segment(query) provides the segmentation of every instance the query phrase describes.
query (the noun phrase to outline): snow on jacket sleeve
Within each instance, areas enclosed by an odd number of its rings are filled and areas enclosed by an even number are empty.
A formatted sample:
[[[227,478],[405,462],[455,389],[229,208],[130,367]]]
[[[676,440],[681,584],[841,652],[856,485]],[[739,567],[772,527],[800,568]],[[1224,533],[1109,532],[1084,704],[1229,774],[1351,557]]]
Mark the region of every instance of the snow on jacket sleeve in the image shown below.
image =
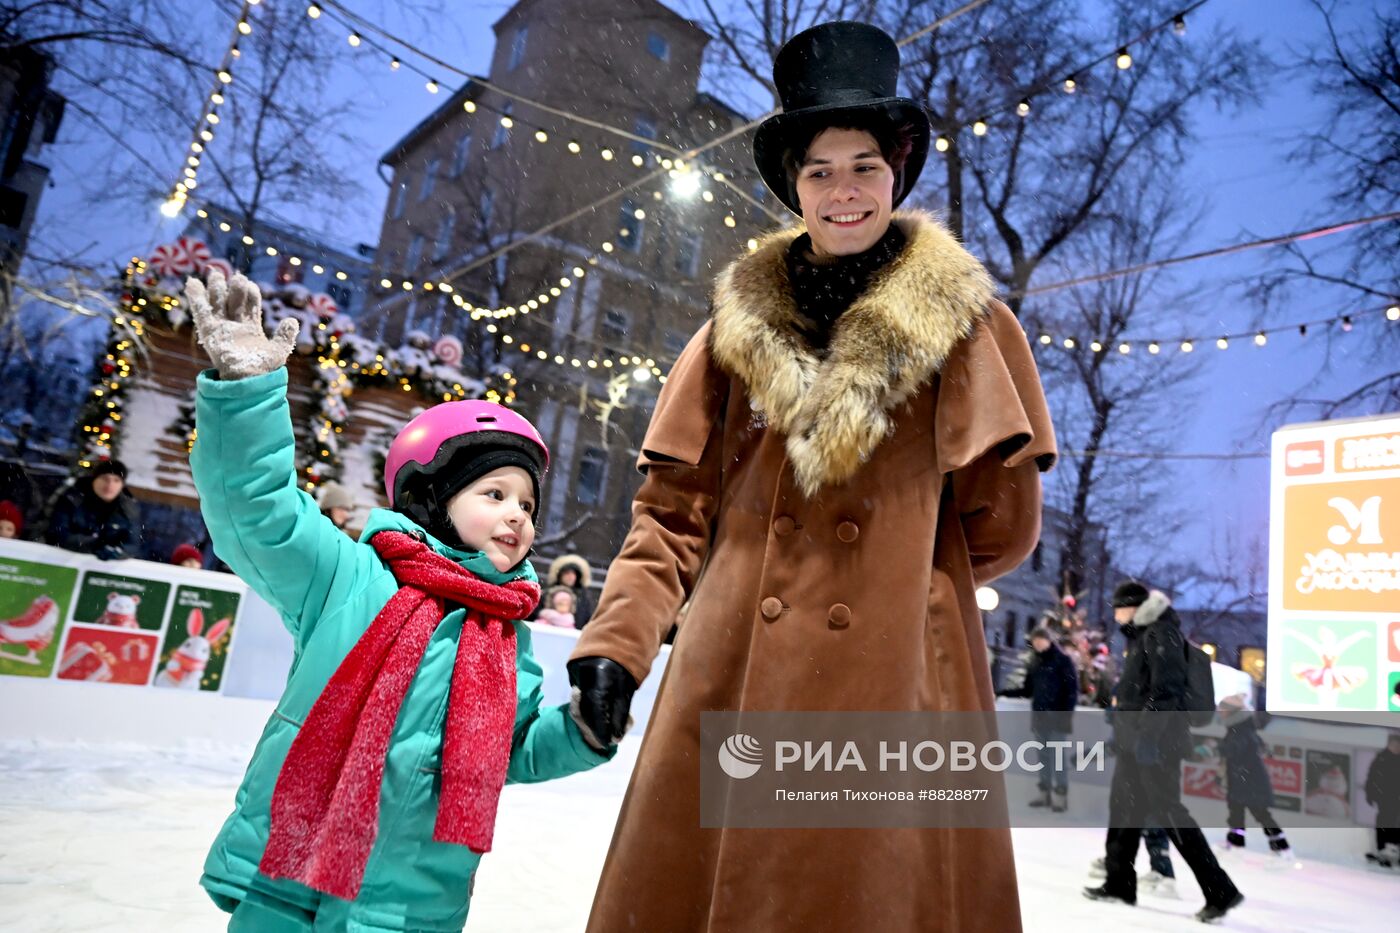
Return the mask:
[[[304,642],[310,627],[324,613],[327,596],[338,578],[354,572],[356,560],[370,560],[369,549],[359,547],[320,513],[311,497],[298,488],[295,464],[295,442],[286,394],[288,378],[285,366],[271,373],[238,380],[219,380],[212,370],[199,374],[195,404],[197,436],[191,455],[191,467],[202,510],[215,552],[237,575],[279,611],[294,636]]]
[[[592,768],[612,758],[616,753],[616,745],[606,753],[599,753],[586,743],[570,715],[567,704],[541,709],[543,670],[533,655],[531,633],[526,625],[517,624],[517,707],[511,755],[507,775],[507,783],[533,783],[562,777]]]

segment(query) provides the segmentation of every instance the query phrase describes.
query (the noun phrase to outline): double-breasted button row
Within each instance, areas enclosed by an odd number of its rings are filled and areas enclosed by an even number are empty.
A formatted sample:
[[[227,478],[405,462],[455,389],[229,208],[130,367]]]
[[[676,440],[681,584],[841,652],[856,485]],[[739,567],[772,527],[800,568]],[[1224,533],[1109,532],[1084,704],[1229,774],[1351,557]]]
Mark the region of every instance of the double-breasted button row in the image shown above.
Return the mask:
[[[770,596],[764,599],[761,603],[760,607],[762,615],[767,619],[771,621],[777,618],[782,614],[784,607],[782,602],[779,598]]]
[[[849,544],[854,542],[859,538],[860,528],[855,522],[847,520],[839,523],[836,529],[836,535],[841,542]],[[787,515],[783,515],[776,518],[773,523],[773,531],[779,537],[787,537],[800,527],[794,518]]]
[[[828,617],[829,624],[834,628],[842,629],[850,625],[852,618],[852,613],[850,609],[846,604],[840,603],[836,603],[830,607]]]

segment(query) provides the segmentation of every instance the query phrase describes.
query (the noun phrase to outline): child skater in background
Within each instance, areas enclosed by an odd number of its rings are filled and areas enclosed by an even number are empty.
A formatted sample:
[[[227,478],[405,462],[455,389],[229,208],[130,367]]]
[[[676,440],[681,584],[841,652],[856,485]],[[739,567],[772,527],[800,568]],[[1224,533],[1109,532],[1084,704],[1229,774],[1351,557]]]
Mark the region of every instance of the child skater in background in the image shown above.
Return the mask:
[[[1294,862],[1292,851],[1284,832],[1270,810],[1274,803],[1271,779],[1262,756],[1263,744],[1256,729],[1261,715],[1246,707],[1244,696],[1229,696],[1221,701],[1218,712],[1226,731],[1219,748],[1225,771],[1229,829],[1223,848],[1228,851],[1245,848],[1245,811],[1249,811],[1264,829],[1272,853],[1290,863]]]
[[[548,780],[588,769],[611,757],[585,743],[566,706],[541,709],[541,673],[523,622],[539,601],[539,584],[527,556],[534,540],[533,516],[549,454],[533,425],[509,409],[479,400],[437,404],[409,422],[387,450],[385,486],[391,508],[373,510],[358,544],[339,531],[297,483],[285,364],[297,336],[297,321],[285,320],[266,337],[257,288],[238,274],[228,282],[213,270],[207,287],[192,278],[185,286],[198,338],[217,367],[198,376],[196,411],[198,436],[190,461],[215,553],[280,612],[294,639],[294,658],[287,687],[257,746],[229,816],[206,860],[201,885],[230,916],[230,931],[459,930],[465,925],[479,855],[489,850],[502,784]]]
[[[576,597],[573,590],[566,586],[554,586],[547,592],[545,598],[546,607],[539,610],[538,618],[540,622],[557,627],[573,629],[575,625],[575,617]]]

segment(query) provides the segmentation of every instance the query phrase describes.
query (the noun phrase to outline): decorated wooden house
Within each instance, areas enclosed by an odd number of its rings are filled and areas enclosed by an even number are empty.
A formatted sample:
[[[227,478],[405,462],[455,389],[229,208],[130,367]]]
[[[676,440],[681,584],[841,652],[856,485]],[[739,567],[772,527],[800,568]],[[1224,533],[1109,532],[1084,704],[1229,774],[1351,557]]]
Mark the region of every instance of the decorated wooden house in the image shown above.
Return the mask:
[[[258,283],[263,293],[263,316],[268,332],[289,315],[302,323],[295,352],[288,362],[290,408],[296,438],[298,481],[313,497],[323,483],[334,480],[347,488],[357,504],[349,526],[361,528],[369,510],[384,504],[382,473],[384,452],[397,429],[424,407],[445,400],[480,398],[507,403],[514,400],[515,376],[505,371],[474,377],[461,372],[462,346],[454,336],[433,340],[421,332],[409,332],[402,346],[390,347],[356,334],[354,324],[326,293],[312,293],[298,284]],[[198,501],[189,466],[189,453],[195,439],[193,401],[197,374],[211,364],[197,341],[181,295],[183,277],[216,268],[230,275],[228,263],[211,257],[201,243],[183,238],[159,249],[147,260],[133,260],[124,273],[118,311],[87,402],[78,415],[79,469],[104,459],[119,458],[128,468],[128,485],[137,499],[156,510],[198,511]],[[180,526],[197,527],[188,515]]]

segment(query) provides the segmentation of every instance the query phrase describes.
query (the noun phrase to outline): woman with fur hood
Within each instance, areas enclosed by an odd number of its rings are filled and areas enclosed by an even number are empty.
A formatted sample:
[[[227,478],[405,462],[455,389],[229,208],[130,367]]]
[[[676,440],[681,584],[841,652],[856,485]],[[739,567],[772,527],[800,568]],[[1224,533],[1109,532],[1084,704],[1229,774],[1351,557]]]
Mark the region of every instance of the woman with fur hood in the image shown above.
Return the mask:
[[[574,593],[573,628],[582,629],[587,624],[591,617],[593,606],[589,588],[592,580],[591,569],[586,559],[577,554],[563,554],[550,563],[546,580],[546,590],[556,587],[566,587]],[[546,599],[540,608],[546,608],[551,604]]]
[[[1041,474],[1056,459],[1054,437],[1036,367],[1023,331],[980,264],[931,216],[895,210],[917,180],[930,141],[928,120],[915,102],[895,96],[899,53],[891,37],[869,25],[843,22],[821,25],[790,40],[774,65],[785,110],[757,130],[754,159],[768,186],[805,224],[772,235],[719,276],[710,318],[682,352],[660,395],[637,465],[647,476],[634,502],[632,527],[569,665],[579,723],[600,746],[621,740],[630,703],[683,603],[690,604],[658,695],[595,899],[589,930],[763,930],[1012,931],[1021,929],[1010,829],[702,829],[699,809],[700,711],[990,711],[995,705],[975,589],[1015,568],[1033,550],[1040,527]]]

